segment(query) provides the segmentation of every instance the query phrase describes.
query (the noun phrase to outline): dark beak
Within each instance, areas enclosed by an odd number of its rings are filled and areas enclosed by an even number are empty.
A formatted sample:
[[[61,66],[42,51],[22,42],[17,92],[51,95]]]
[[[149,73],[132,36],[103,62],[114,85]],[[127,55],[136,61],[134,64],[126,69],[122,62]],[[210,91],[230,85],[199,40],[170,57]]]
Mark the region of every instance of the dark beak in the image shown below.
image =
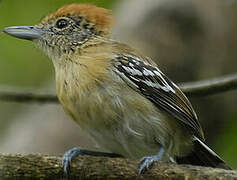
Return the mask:
[[[42,36],[43,32],[39,27],[35,26],[10,26],[12,27],[8,27],[4,29],[3,28],[3,32],[12,36],[22,39],[31,40],[38,39]]]

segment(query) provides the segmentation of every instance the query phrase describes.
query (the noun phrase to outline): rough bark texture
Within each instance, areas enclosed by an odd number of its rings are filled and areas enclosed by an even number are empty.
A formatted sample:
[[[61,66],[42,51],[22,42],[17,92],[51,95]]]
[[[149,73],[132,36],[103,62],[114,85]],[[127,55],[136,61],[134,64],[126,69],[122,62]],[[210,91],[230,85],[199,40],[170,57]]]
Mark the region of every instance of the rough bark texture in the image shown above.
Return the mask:
[[[142,180],[162,180],[166,179],[171,180],[222,180],[226,179],[230,180],[237,179],[237,171],[230,171],[219,169],[201,167],[195,166],[171,164],[167,164],[159,162],[156,162],[152,169],[148,172],[141,176],[137,176],[138,161],[132,161],[128,159],[112,158],[98,157],[84,156],[76,159],[72,162],[71,169],[71,173],[69,179],[92,180],[135,180],[133,179]],[[28,180],[32,179],[37,180],[63,180],[67,178],[63,174],[61,163],[61,157],[57,157],[37,154],[29,155],[12,155],[2,154],[0,157],[0,179],[13,180],[11,179],[24,180]]]

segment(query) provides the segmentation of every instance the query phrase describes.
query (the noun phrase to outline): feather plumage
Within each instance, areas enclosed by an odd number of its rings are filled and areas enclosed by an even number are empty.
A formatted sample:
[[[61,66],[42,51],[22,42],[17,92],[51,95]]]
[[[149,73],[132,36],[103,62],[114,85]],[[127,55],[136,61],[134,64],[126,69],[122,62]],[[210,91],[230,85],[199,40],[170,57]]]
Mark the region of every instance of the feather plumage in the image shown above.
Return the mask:
[[[169,113],[169,114],[173,116],[189,129],[194,135],[204,140],[203,132],[197,118],[196,114],[187,98],[176,85],[165,76],[156,66],[149,64],[146,60],[136,56],[129,54],[116,54],[115,72],[123,78],[128,85],[132,87],[138,91],[158,107]]]
[[[69,4],[71,5],[67,5],[63,6],[56,11],[50,14],[44,18],[41,22],[41,23],[45,23],[50,21],[52,19],[57,19],[58,17],[69,16],[74,16],[78,18],[79,16],[82,17],[89,22],[94,24],[98,31],[102,31],[106,34],[108,34],[112,26],[113,22],[113,18],[111,14],[111,10],[106,9],[89,4]]]

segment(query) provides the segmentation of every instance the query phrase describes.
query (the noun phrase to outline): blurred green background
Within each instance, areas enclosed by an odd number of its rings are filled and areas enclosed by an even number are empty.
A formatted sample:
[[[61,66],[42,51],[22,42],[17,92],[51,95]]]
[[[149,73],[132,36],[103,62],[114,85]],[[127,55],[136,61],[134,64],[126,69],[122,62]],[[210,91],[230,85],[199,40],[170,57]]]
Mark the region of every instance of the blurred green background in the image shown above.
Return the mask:
[[[114,37],[135,47],[158,62],[162,70],[176,82],[200,80],[236,72],[237,62],[236,63],[237,54],[236,50],[237,44],[236,27],[237,4],[230,1],[210,0],[206,1],[182,0],[178,1],[170,0],[142,0],[127,1],[103,0],[82,0],[78,1],[64,0],[42,0],[38,1],[26,0],[1,0],[0,5],[0,30],[7,26],[22,25],[33,25],[38,23],[42,17],[55,10],[62,5],[74,2],[89,2],[107,8],[113,9],[116,20],[113,33]],[[87,137],[64,113],[60,105],[48,104],[26,104],[4,102],[0,102],[0,152],[19,153],[39,152],[53,154],[60,154],[74,146],[83,146],[95,148],[93,143]],[[54,82],[54,72],[53,65],[47,57],[30,42],[13,38],[0,32],[0,90],[21,91],[31,91],[41,93],[55,93]],[[237,95],[235,91],[209,97],[191,98],[192,103],[198,114],[205,133],[208,144],[233,167],[237,168],[237,158],[235,154],[237,150],[237,107],[236,103]]]

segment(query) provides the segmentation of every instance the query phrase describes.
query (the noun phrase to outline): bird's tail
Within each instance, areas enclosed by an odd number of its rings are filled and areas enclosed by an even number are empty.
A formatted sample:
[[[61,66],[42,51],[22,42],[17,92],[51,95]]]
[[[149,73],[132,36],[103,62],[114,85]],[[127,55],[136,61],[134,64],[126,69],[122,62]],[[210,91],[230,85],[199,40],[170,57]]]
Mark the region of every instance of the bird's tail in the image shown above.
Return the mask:
[[[194,139],[194,146],[192,152],[186,156],[182,157],[178,157],[176,158],[176,162],[179,164],[188,164],[202,166],[212,167],[216,168],[220,168],[224,169],[231,170],[231,167],[226,164],[219,156],[206,145],[200,140],[196,137]]]

